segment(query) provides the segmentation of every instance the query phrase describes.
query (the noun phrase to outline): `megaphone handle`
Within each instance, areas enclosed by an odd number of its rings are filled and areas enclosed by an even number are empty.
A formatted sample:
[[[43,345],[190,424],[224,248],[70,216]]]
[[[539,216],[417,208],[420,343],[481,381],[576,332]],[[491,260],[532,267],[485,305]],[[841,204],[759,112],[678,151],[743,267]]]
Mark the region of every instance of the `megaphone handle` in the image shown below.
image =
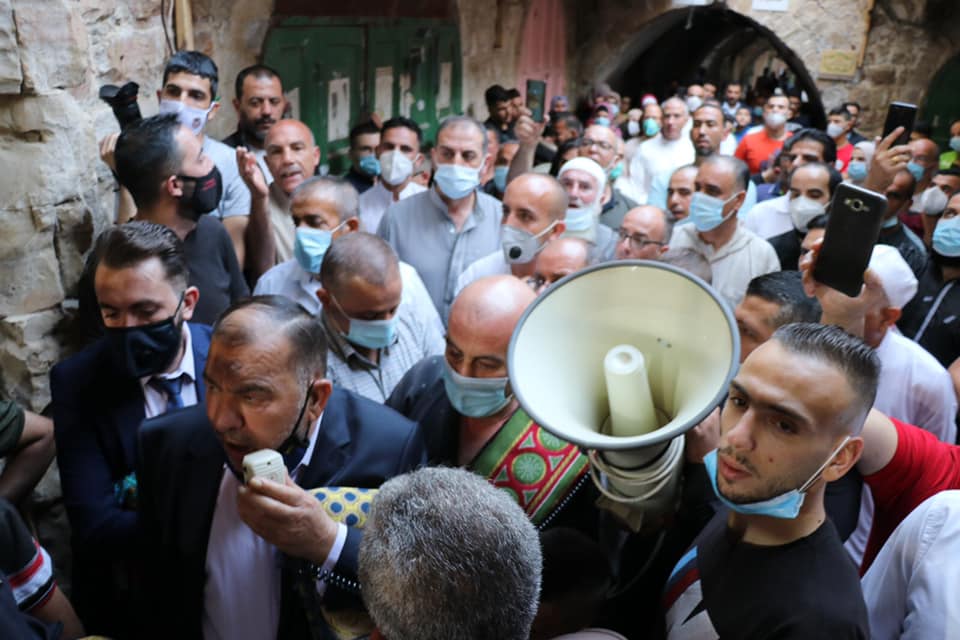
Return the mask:
[[[602,495],[615,502],[630,504],[643,502],[652,498],[672,480],[672,472],[666,472],[653,488],[643,495],[629,498],[612,494],[603,484],[597,473],[597,460],[601,458],[596,450],[588,450],[588,456],[590,463],[590,474],[595,485]],[[677,448],[682,452],[683,446],[683,437],[678,437],[673,440],[669,446],[667,455],[671,458],[675,457]],[[673,470],[673,461],[663,467],[668,470]]]

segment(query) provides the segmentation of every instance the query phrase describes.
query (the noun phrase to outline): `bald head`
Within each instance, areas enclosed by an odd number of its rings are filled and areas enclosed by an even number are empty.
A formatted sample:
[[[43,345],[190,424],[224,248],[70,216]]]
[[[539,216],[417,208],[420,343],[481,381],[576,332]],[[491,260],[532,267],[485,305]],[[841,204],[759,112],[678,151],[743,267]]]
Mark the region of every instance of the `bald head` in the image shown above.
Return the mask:
[[[321,280],[325,288],[337,294],[342,292],[348,283],[357,280],[375,287],[385,287],[393,281],[399,281],[399,263],[396,254],[390,245],[376,235],[363,232],[357,232],[344,235],[335,239],[325,253],[320,272]]]
[[[269,145],[271,140],[276,140],[281,137],[293,135],[303,139],[310,146],[316,146],[314,135],[308,126],[299,120],[291,119],[284,119],[277,122],[268,130],[264,143],[265,149]]]
[[[308,209],[320,206],[329,210],[331,214],[335,216],[335,223],[338,224],[347,219],[358,215],[359,207],[359,196],[355,188],[344,179],[334,176],[315,176],[302,181],[290,196],[291,211],[297,214],[301,205]],[[317,202],[327,204],[325,206],[313,204]]]
[[[510,182],[506,190],[503,198],[505,210],[511,208],[507,203],[513,203],[516,208],[535,208],[538,216],[544,219],[543,227],[554,221],[562,220],[565,216],[568,205],[568,195],[558,180],[552,176],[545,174],[529,172],[521,175]]]
[[[589,266],[589,255],[590,245],[583,239],[572,237],[562,237],[552,242],[538,255],[532,280],[535,284],[535,291],[539,294],[556,281],[570,274]]]
[[[621,237],[616,246],[615,253],[616,259],[640,259],[657,260],[667,249],[672,229],[672,225],[669,221],[665,212],[659,208],[651,205],[643,205],[628,211],[621,224],[620,233]]]
[[[512,276],[490,276],[476,281],[465,287],[454,301],[450,311],[448,326],[448,342],[461,353],[470,354],[479,359],[485,357],[492,363],[502,364],[504,372],[509,341],[519,319],[528,306],[535,298],[534,292],[522,281]],[[460,371],[464,375],[476,375],[476,373]]]

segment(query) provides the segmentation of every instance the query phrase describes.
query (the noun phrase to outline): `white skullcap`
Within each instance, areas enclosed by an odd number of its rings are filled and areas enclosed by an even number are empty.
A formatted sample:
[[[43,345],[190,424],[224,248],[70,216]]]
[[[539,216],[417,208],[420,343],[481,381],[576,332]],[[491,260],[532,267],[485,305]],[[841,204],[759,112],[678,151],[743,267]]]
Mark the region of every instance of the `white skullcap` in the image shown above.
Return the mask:
[[[903,308],[914,296],[918,289],[918,282],[914,274],[898,250],[893,246],[878,244],[874,247],[868,267],[876,273],[891,308]]]
[[[607,177],[605,172],[601,166],[591,158],[585,157],[576,157],[563,164],[560,169],[557,176],[558,180],[566,172],[570,170],[579,170],[584,171],[594,177],[598,184],[597,189],[600,193],[605,189]]]
[[[869,141],[864,140],[854,145],[857,149],[863,150],[865,157],[865,162],[869,168],[869,166],[872,160],[876,148],[874,143]]]

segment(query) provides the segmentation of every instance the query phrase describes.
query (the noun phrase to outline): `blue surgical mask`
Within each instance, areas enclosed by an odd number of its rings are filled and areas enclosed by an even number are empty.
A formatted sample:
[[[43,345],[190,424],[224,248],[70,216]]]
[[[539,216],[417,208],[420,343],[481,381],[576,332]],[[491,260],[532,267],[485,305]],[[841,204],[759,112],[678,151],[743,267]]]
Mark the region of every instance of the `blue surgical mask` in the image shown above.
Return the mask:
[[[848,177],[852,180],[858,182],[865,180],[868,171],[866,163],[863,161],[851,161],[848,166]]]
[[[475,418],[491,416],[499,412],[510,402],[512,395],[508,396],[506,390],[508,383],[508,377],[486,378],[473,378],[463,376],[454,371],[445,359],[443,376],[444,386],[448,398],[455,410],[462,415]]]
[[[355,345],[371,349],[380,349],[388,347],[395,343],[397,338],[397,328],[399,317],[396,311],[391,318],[382,320],[366,320],[350,317],[331,293],[330,298],[342,315],[346,317],[349,323],[349,330],[345,337],[347,341]]]
[[[652,137],[658,134],[660,130],[660,126],[658,122],[653,118],[647,118],[643,120],[643,131],[644,135],[648,137]]]
[[[368,176],[375,177],[380,175],[381,171],[380,161],[373,155],[368,155],[361,158],[359,162],[359,169]]]
[[[434,175],[434,181],[441,192],[449,198],[456,200],[466,197],[478,187],[480,175],[479,169],[461,165],[451,164],[439,164]]]
[[[585,231],[591,228],[595,222],[594,207],[582,207],[580,208],[568,208],[565,217],[565,226],[568,231]]]
[[[882,222],[882,229],[890,229],[896,227],[899,222],[898,216],[892,216],[891,218],[887,219]]]
[[[509,166],[505,165],[495,167],[493,181],[494,179],[494,184],[498,192],[503,193],[505,190],[507,183],[507,178],[509,171]]]
[[[941,218],[938,222],[935,228],[932,239],[932,245],[935,252],[943,256],[950,257],[960,257],[960,216],[955,216],[951,218]]]
[[[949,145],[952,150],[956,152],[960,153],[960,136],[954,136],[950,138]]]
[[[610,127],[610,119],[606,117],[601,117],[594,118],[593,124],[604,127]]]
[[[298,227],[295,232],[294,255],[299,265],[307,272],[313,274],[319,274],[324,256],[332,241],[332,235],[344,225],[345,221],[332,230],[315,229],[308,227]]]
[[[907,169],[911,174],[918,183],[924,177],[925,168],[911,160],[907,165]]]
[[[798,516],[803,505],[806,493],[809,489],[819,478],[823,471],[833,460],[850,439],[848,435],[806,482],[798,488],[762,501],[747,503],[734,503],[720,493],[717,483],[717,467],[718,449],[714,449],[704,457],[703,461],[714,493],[720,502],[735,512],[747,515],[759,515],[787,519],[794,519]]]
[[[690,205],[689,217],[699,232],[707,232],[716,228],[736,212],[732,212],[724,216],[723,211],[725,205],[738,196],[740,192],[736,193],[726,200],[710,196],[702,192],[698,191],[693,194]]]
[[[611,169],[609,175],[609,179],[611,182],[616,180],[622,175],[624,168],[623,163],[618,163]]]

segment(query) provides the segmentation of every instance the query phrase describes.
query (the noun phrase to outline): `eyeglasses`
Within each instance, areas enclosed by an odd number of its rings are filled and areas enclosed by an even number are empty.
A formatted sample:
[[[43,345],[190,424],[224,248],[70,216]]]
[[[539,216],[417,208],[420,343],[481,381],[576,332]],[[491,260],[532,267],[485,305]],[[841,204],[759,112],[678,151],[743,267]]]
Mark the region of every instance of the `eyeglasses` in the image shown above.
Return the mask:
[[[583,138],[580,142],[580,147],[585,148],[593,147],[594,146],[598,147],[602,150],[608,152],[614,150],[614,146],[604,141],[595,140],[588,138]]]
[[[619,241],[629,239],[632,248],[638,251],[648,245],[664,246],[665,242],[655,241],[651,240],[644,235],[639,233],[632,234],[622,227],[617,230]]]

